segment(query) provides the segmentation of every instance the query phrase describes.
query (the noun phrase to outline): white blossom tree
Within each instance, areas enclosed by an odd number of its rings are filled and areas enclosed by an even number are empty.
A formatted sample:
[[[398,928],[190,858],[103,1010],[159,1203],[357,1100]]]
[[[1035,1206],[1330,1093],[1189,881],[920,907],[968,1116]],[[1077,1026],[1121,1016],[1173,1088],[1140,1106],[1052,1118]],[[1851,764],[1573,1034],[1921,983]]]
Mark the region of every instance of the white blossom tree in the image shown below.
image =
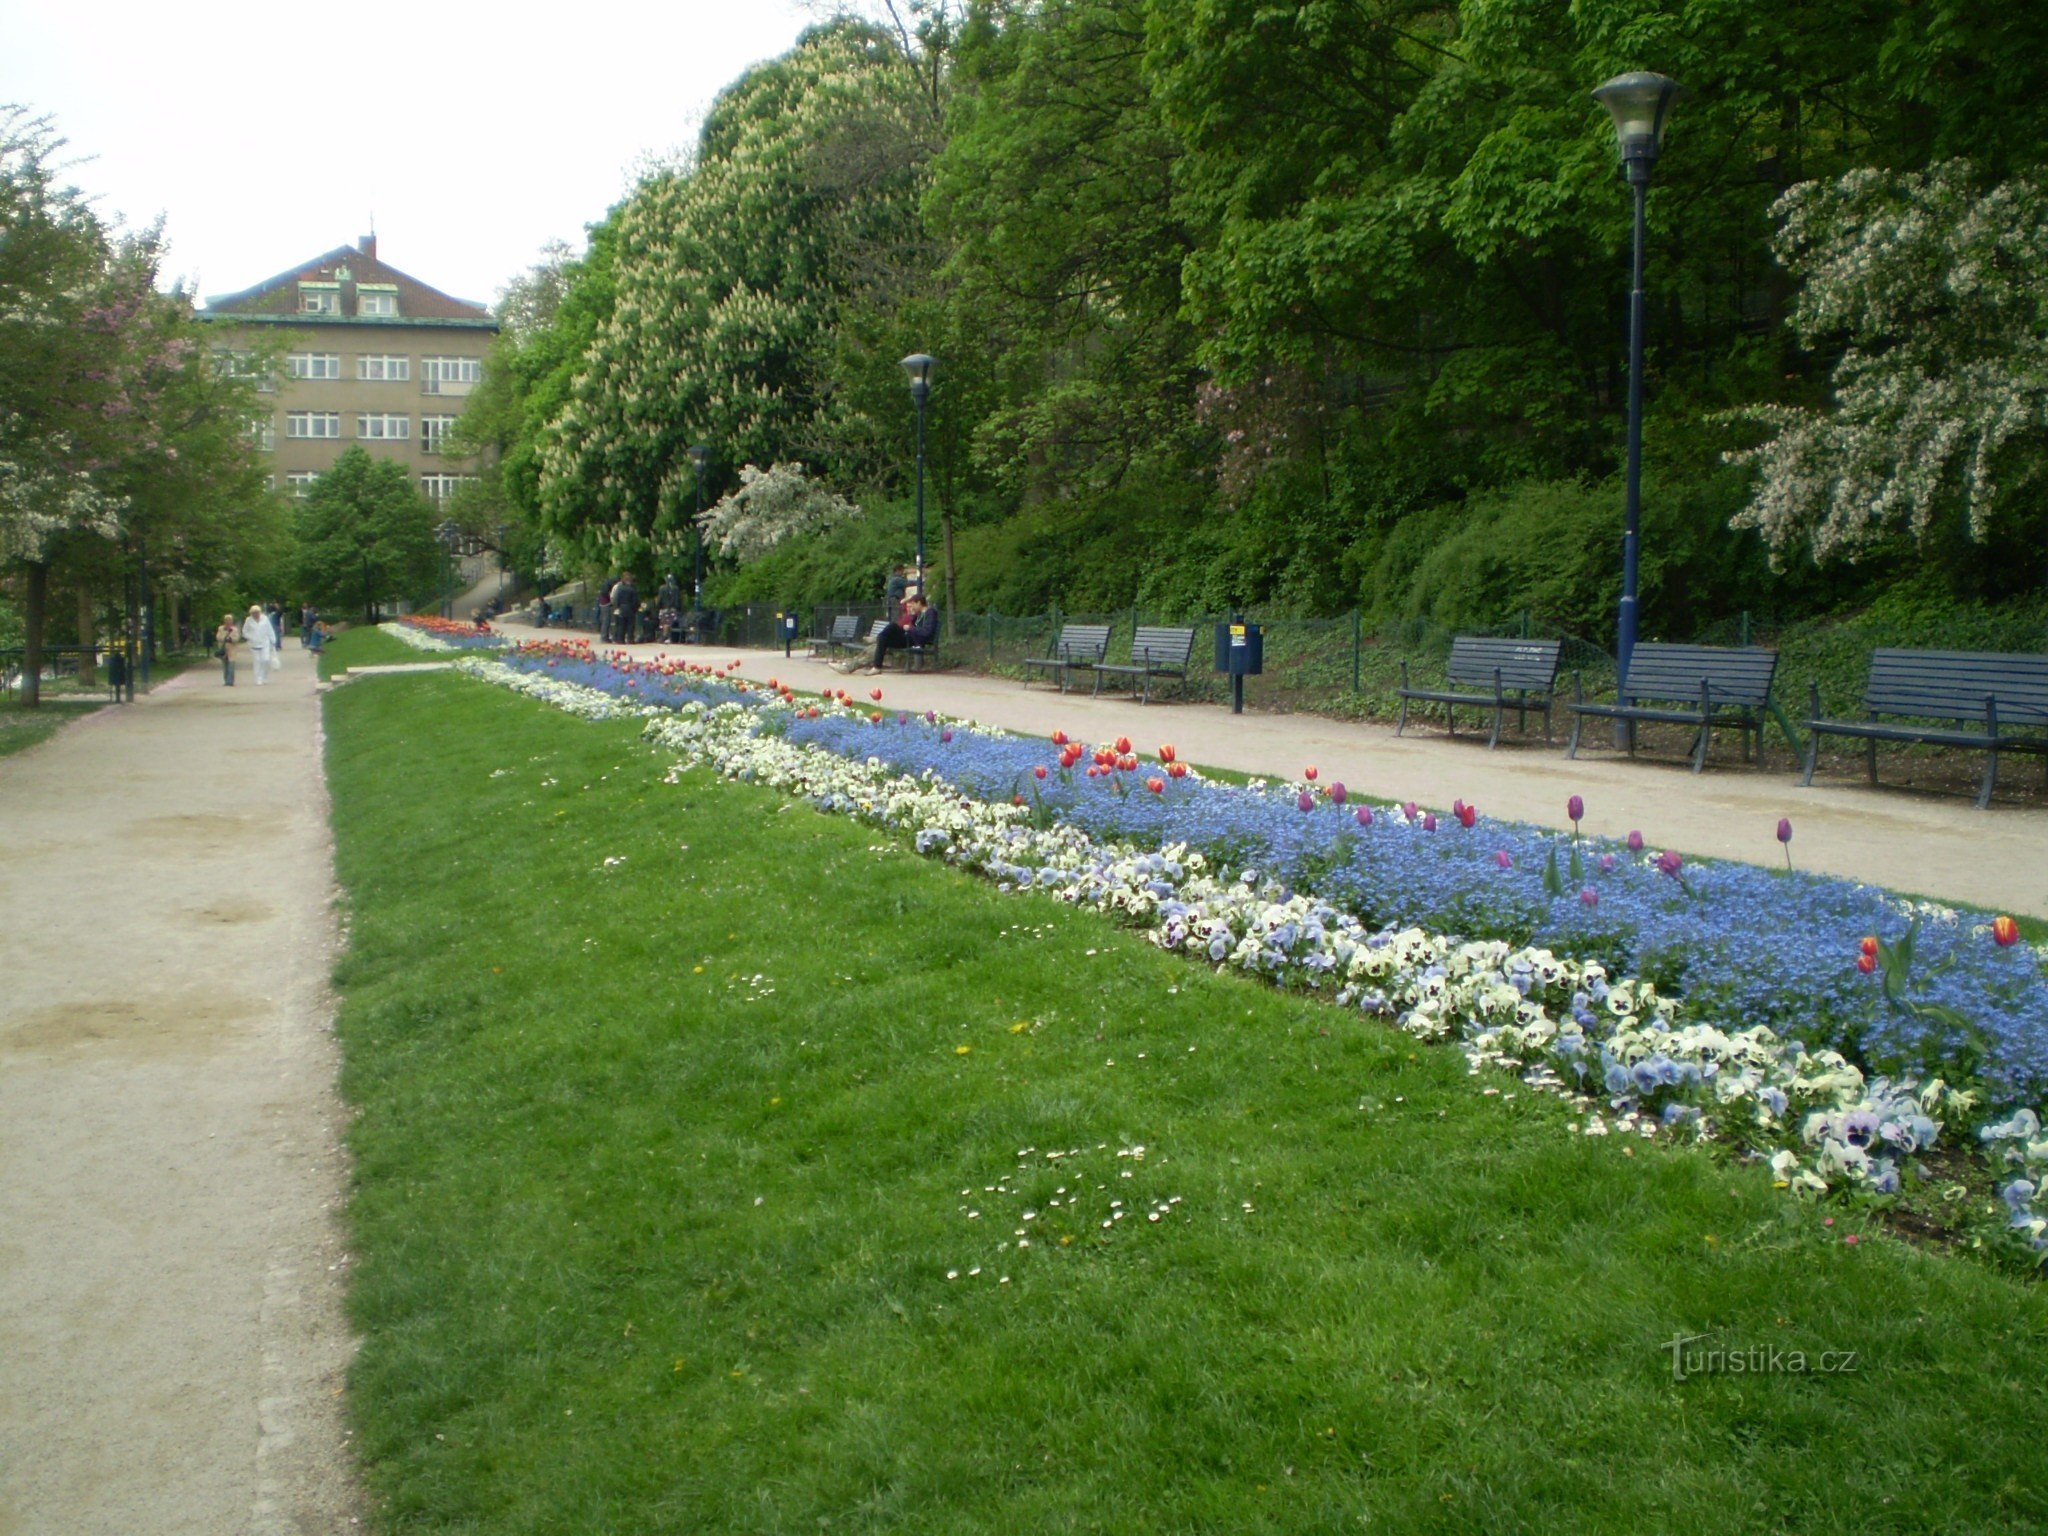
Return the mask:
[[[778,462],[765,471],[752,463],[741,467],[740,485],[705,512],[702,524],[704,537],[720,554],[742,561],[758,558],[792,535],[820,534],[862,513],[859,506],[808,476],[802,463]]]
[[[1948,161],[1914,174],[1863,168],[1832,182],[1797,185],[1780,200],[1777,253],[1804,285],[1790,316],[1795,335],[1810,349],[1841,348],[1832,373],[1832,410],[1770,404],[1738,413],[1772,432],[1761,445],[1729,456],[1757,471],[1752,497],[1734,525],[1759,529],[1777,559],[1803,544],[1818,561],[1855,558],[1902,529],[1919,540],[1956,518],[1971,540],[1982,544],[2048,471],[2048,207],[2038,186],[2018,179],[1982,190],[1965,161]]]

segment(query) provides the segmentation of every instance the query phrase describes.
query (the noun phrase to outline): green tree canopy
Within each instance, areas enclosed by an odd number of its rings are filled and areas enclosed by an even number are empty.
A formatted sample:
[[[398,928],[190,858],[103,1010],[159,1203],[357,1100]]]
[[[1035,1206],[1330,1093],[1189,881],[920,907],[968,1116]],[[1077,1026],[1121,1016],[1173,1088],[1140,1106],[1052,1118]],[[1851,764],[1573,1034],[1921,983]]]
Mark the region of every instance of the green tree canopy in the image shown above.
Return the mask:
[[[378,604],[397,599],[414,600],[439,588],[445,557],[436,540],[434,512],[401,463],[372,456],[353,444],[313,484],[295,512],[298,552],[295,576],[300,589],[323,607],[361,611],[373,623]]]

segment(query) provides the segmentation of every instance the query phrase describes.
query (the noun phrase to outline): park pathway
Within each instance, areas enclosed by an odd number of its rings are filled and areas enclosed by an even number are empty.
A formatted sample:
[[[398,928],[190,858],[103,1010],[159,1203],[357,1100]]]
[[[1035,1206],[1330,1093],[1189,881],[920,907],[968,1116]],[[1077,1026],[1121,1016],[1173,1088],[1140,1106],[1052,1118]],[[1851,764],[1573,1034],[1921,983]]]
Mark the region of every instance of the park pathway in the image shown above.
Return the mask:
[[[1423,723],[1401,738],[1384,724],[1249,710],[1238,718],[1212,703],[1140,705],[1125,693],[1099,698],[965,672],[848,678],[804,654],[647,645],[627,648],[638,658],[668,655],[695,661],[744,659],[743,676],[776,677],[800,689],[843,687],[858,700],[880,685],[886,708],[940,711],[1038,735],[1060,729],[1091,744],[1127,734],[1142,752],[1171,741],[1186,761],[1268,776],[1296,777],[1305,766],[1372,797],[1444,807],[1462,797],[1491,815],[1563,829],[1568,797],[1584,797],[1587,832],[1616,839],[1639,828],[1653,847],[1674,847],[1688,854],[1774,864],[1783,857],[1774,833],[1781,815],[1793,821],[1796,865],[1932,898],[2048,918],[2048,809],[2000,804],[1979,813],[1968,796],[1868,787],[1836,776],[1802,790],[1781,742],[1764,772],[1734,763],[1733,733],[1716,737],[1717,762],[1696,778],[1672,756],[1629,759],[1587,744],[1577,762],[1564,759],[1561,746],[1509,744],[1488,752],[1483,737],[1447,740],[1439,724]],[[563,636],[501,619],[494,627],[520,639]],[[2014,779],[2040,773],[2040,760],[2013,756],[2003,766]]]
[[[292,642],[283,674],[259,690],[245,668],[231,691],[209,667],[174,679],[138,705],[99,713],[0,765],[0,1536],[264,1536],[354,1529],[361,1512],[340,1397],[351,1343],[341,1308],[346,1259],[337,1218],[345,1183],[328,980],[335,940],[319,710],[311,660]]]

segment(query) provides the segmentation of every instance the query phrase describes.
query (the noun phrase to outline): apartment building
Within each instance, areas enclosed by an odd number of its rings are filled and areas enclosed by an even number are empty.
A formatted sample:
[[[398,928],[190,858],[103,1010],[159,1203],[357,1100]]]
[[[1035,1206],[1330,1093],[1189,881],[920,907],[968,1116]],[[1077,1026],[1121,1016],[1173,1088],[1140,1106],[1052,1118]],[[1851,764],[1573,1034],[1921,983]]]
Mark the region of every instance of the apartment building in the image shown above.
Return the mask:
[[[277,371],[259,386],[274,405],[267,418],[251,426],[258,444],[274,461],[273,484],[298,495],[352,443],[403,464],[429,499],[444,500],[463,482],[470,467],[443,452],[444,439],[482,375],[485,354],[498,326],[485,305],[450,296],[380,261],[374,234],[237,293],[208,297],[199,317],[222,328],[216,351],[226,367],[249,367],[251,336],[283,336],[284,353]]]

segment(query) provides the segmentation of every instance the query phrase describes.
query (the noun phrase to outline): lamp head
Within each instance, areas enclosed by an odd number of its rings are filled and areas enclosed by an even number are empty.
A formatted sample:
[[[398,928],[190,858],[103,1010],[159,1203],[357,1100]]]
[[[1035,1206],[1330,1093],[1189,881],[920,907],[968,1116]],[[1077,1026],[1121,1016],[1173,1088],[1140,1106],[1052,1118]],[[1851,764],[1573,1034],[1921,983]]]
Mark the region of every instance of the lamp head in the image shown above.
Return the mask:
[[[691,444],[687,451],[697,470],[701,472],[709,461],[711,450],[707,444]]]
[[[1664,75],[1648,72],[1634,72],[1614,77],[1591,93],[1605,107],[1613,118],[1623,165],[1633,176],[1641,166],[1643,174],[1657,158],[1669,110],[1682,90],[1677,82]]]
[[[931,379],[937,361],[928,354],[916,353],[902,359],[901,365],[909,376],[911,391],[915,400],[921,404],[928,398],[931,386]]]

